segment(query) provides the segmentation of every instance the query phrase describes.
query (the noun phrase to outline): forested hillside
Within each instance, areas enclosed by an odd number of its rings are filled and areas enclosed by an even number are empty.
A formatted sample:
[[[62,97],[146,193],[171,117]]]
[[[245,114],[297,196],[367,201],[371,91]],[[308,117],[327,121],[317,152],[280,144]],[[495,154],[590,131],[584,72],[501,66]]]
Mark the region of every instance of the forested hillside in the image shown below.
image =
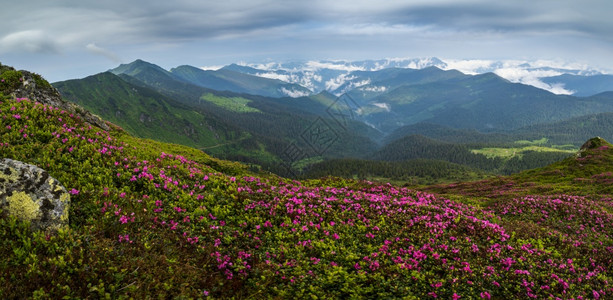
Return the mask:
[[[66,99],[80,104],[138,136],[196,147],[215,157],[247,163],[254,170],[264,170],[294,178],[303,178],[323,175],[326,169],[329,175],[396,180],[410,178],[417,182],[447,181],[452,178],[467,179],[478,173],[482,177],[512,173],[543,166],[562,159],[576,151],[583,141],[593,136],[613,137],[613,120],[607,111],[612,110],[610,92],[583,98],[558,95],[530,86],[510,82],[494,74],[466,75],[454,70],[445,71],[434,67],[419,69],[386,68],[375,71],[353,71],[335,91],[339,96],[326,92],[306,97],[266,97],[261,95],[279,88],[280,81],[256,77],[264,71],[236,65],[214,71],[205,71],[191,66],[182,66],[168,71],[156,65],[140,60],[110,70],[115,74],[103,73],[83,79],[54,83]],[[436,160],[428,172],[418,172],[420,177],[407,170],[404,174],[391,161],[424,165],[410,160]],[[433,170],[440,167],[441,162],[455,163],[472,170],[464,176],[449,176]],[[372,170],[347,173],[360,160],[359,164]],[[378,172],[385,164],[398,171]],[[329,160],[335,160],[330,166],[322,168]]]

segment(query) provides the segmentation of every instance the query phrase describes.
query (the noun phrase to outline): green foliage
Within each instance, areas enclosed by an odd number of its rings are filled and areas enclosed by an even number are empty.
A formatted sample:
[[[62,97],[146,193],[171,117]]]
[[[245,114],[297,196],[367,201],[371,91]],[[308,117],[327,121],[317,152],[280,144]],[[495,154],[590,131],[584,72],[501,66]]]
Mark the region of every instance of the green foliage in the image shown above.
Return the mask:
[[[219,119],[175,101],[152,90],[130,84],[115,75],[107,72],[96,75],[80,80],[71,80],[54,84],[65,98],[120,126],[132,134],[145,138],[151,138],[167,142],[178,143],[193,147],[206,147],[224,143],[228,140],[240,137],[236,129],[223,124]]]
[[[32,73],[32,76],[34,80],[37,87],[45,89],[50,89],[52,88],[51,84],[40,75],[35,73]]]
[[[423,159],[415,159],[395,162],[351,159],[331,159],[311,165],[301,176],[304,178],[319,178],[327,176],[334,176],[364,180],[385,181],[392,181],[401,183],[418,184],[431,184],[449,182],[467,181],[479,179],[486,176],[483,172],[477,171],[461,165],[442,161]]]
[[[241,97],[237,97],[227,98],[217,96],[210,93],[207,93],[201,97],[201,99],[213,103],[218,106],[231,111],[240,113],[253,112],[260,112],[259,110],[249,106],[250,100]]]
[[[20,87],[23,81],[23,74],[19,71],[14,70],[10,69],[4,69],[0,75],[0,92],[8,94]]]
[[[490,191],[481,189],[474,197],[457,194],[453,200],[392,185],[328,177],[302,182],[271,176],[252,176],[244,165],[215,159],[196,149],[135,138],[122,131],[107,132],[90,126],[66,112],[22,99],[0,102],[0,156],[19,160],[43,167],[73,193],[69,228],[51,237],[31,230],[29,224],[4,215],[0,216],[0,298],[205,298],[395,298],[422,299],[435,296],[446,299],[461,296],[468,299],[488,295],[495,299],[574,297],[585,298],[613,293],[608,283],[613,279],[609,249],[613,246],[611,229],[610,196],[595,199],[573,196],[544,197],[540,196],[480,199]],[[610,145],[601,143],[587,148],[581,155],[539,171],[544,180],[550,170],[584,175],[603,187],[610,178],[607,173],[590,175],[612,166]],[[520,192],[521,186],[508,185],[512,178],[500,178],[488,181],[495,189],[491,193]]]

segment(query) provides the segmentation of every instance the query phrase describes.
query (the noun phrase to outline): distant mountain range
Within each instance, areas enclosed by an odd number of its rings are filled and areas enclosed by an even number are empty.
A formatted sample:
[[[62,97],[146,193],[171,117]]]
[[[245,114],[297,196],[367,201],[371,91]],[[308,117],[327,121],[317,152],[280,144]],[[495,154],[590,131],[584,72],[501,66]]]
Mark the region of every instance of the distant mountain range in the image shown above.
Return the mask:
[[[369,73],[391,68],[414,69],[421,69],[429,67],[435,67],[445,70],[457,70],[463,73],[471,75],[489,73],[494,73],[514,83],[522,83],[544,89],[557,94],[570,94],[580,96],[586,96],[613,90],[613,76],[605,74],[601,71],[584,65],[562,63],[553,61],[505,61],[483,60],[456,60],[431,58],[404,58],[357,61],[317,61],[249,64],[243,63],[230,65],[223,68],[247,74],[274,79],[278,79],[285,82],[298,84],[316,93],[324,90],[338,95],[353,88],[368,84]],[[558,77],[561,75],[574,75],[583,80]]]
[[[204,150],[216,156],[255,164],[288,176],[285,163],[291,168],[301,165],[303,160],[314,159],[319,162],[325,157],[361,157],[376,150],[376,141],[383,137],[380,133],[359,121],[353,120],[340,124],[326,111],[337,98],[327,93],[297,98],[278,98],[209,89],[193,82],[197,76],[187,79],[187,73],[176,68],[174,73],[142,60],[138,60],[130,64],[122,65],[115,69],[82,79],[59,82],[53,84],[66,100],[77,103],[138,136],[187,145]],[[310,130],[317,132],[327,130],[326,143],[309,136]],[[186,67],[180,69],[192,71],[198,76],[205,72]],[[287,152],[293,149],[301,151],[295,156],[288,157]],[[238,76],[232,79],[243,78],[250,82],[253,76]]]
[[[496,74],[508,65],[482,64],[480,71],[497,67],[497,73],[467,74],[450,68],[454,63],[432,58],[424,60],[391,60],[352,62],[315,62],[258,66],[230,65],[215,71],[188,66],[166,70],[154,64],[139,60],[87,78],[54,83],[64,98],[77,103],[139,136],[188,145],[222,158],[242,161],[287,176],[309,170],[310,166],[333,159],[374,159],[387,162],[376,164],[377,168],[384,168],[395,161],[405,161],[418,159],[439,160],[488,172],[511,172],[543,165],[558,159],[590,137],[600,135],[609,140],[613,139],[613,91],[587,96],[558,95],[534,86],[510,81]],[[571,75],[543,77],[550,84],[566,82],[575,90],[583,90],[587,94],[607,88],[608,75],[593,75],[593,70],[569,70]],[[486,158],[483,148],[511,147],[519,154],[497,159]],[[534,145],[550,147],[542,154],[540,148],[521,148],[516,142],[532,144],[541,141]],[[560,68],[540,67],[541,74],[553,74],[565,70]],[[335,160],[335,167],[344,164],[363,165],[355,161]],[[530,64],[521,68],[536,70]]]

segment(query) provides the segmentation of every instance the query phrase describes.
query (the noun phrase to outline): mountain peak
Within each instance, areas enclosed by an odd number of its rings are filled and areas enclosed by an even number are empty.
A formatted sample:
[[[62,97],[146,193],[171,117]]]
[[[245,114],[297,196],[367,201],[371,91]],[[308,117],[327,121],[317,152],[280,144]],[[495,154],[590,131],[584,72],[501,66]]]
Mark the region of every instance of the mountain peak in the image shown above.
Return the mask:
[[[157,65],[150,63],[140,59],[139,59],[127,64],[122,64],[115,68],[108,71],[116,75],[125,74],[132,76],[137,74],[147,69],[151,70],[152,69],[156,71],[164,73],[169,73],[167,71]]]

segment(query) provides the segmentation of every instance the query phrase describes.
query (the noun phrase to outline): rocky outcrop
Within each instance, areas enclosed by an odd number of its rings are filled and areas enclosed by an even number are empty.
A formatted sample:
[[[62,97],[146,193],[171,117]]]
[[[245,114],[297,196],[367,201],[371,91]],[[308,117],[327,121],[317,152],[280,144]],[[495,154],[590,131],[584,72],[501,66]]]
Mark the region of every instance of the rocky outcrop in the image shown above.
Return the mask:
[[[607,142],[607,141],[600,137],[594,137],[585,142],[575,156],[580,157],[584,157],[590,150],[594,149],[598,149],[602,147],[611,147],[612,145]]]
[[[77,105],[63,100],[59,92],[46,81],[40,75],[26,71],[21,70],[22,77],[20,86],[9,92],[10,95],[16,98],[26,98],[47,105],[59,108],[78,116],[88,123],[105,130],[110,130],[109,125],[99,117]],[[14,69],[6,66],[3,67],[6,68]]]
[[[70,203],[70,196],[66,189],[55,179],[49,176],[46,171],[36,166],[10,159],[2,159],[0,162],[0,207],[2,214],[14,216],[22,220],[30,222],[34,230],[42,230],[48,232],[54,232],[63,227],[68,226],[68,211]]]

